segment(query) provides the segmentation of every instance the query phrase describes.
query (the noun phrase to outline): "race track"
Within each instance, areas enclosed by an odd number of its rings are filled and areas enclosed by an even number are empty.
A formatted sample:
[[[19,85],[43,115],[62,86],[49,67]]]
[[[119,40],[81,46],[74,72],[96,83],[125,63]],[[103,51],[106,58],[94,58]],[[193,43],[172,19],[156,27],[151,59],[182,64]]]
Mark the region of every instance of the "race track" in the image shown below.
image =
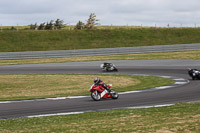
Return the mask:
[[[119,99],[115,100],[108,99],[97,102],[92,100],[90,97],[74,98],[62,99],[58,100],[39,100],[27,101],[5,102],[0,102],[0,119],[17,118],[38,115],[61,113],[89,112],[95,111],[124,108],[128,107],[151,106],[155,105],[172,104],[180,102],[200,101],[200,80],[192,81],[187,72],[187,68],[199,68],[199,64],[200,60],[131,60],[127,61],[121,60],[108,61],[115,64],[119,70],[118,74],[138,74],[155,75],[175,77],[177,79],[184,79],[189,81],[189,83],[183,85],[181,84],[174,87],[169,88],[165,89],[144,91],[136,93],[132,93],[120,95]],[[98,66],[105,61],[94,61],[92,62],[84,62],[64,63],[60,63],[52,64],[54,63],[42,64],[15,65],[0,66],[0,74],[32,73],[102,73]]]

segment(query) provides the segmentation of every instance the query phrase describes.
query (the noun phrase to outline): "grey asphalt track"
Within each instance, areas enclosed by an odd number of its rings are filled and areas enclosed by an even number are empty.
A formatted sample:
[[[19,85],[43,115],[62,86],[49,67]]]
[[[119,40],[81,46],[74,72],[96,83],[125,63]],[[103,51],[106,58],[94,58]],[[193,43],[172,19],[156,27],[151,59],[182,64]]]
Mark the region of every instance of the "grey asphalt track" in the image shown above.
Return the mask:
[[[70,50],[66,50],[48,51],[35,51],[17,52],[0,52],[0,60],[17,59],[24,59],[43,58],[48,58],[63,57],[82,56],[102,55],[106,55],[123,54],[143,53],[164,52],[176,51],[195,50],[199,50],[200,48],[200,44],[198,43],[194,43],[196,44],[186,44],[168,45],[151,46],[133,47],[129,47],[111,48],[106,48],[92,49],[88,49]]]
[[[6,103],[0,103],[0,119],[17,118],[29,116],[34,115],[49,114],[58,113],[77,112],[84,111],[96,111],[109,109],[114,108],[134,107],[141,106],[147,106],[163,104],[171,104],[179,102],[183,102],[200,101],[200,80],[192,81],[187,72],[187,68],[200,68],[199,64],[200,60],[130,60],[128,61],[114,60],[112,61],[108,61],[115,64],[119,70],[119,72],[113,72],[111,73],[126,74],[144,74],[151,75],[170,76],[187,79],[190,81],[188,84],[166,89],[153,91],[147,91],[139,93],[135,93],[123,95],[120,95],[120,98],[116,100],[109,100],[111,99],[103,100],[98,102],[94,101],[89,97],[73,99],[50,100],[44,101],[41,100],[37,101],[22,102]],[[105,61],[94,61],[92,62],[85,62],[63,63],[56,63],[40,64],[18,65],[14,65],[0,66],[0,74],[5,74],[28,73],[102,73],[98,66]]]

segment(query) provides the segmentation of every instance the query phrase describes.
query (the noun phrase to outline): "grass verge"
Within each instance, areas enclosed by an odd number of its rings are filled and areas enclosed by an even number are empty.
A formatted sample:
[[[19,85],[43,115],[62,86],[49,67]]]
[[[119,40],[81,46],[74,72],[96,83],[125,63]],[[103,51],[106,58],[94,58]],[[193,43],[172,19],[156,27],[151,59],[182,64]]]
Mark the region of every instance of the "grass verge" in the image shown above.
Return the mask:
[[[106,84],[113,84],[113,89],[119,92],[135,90],[152,88],[171,84],[175,82],[171,79],[164,78],[152,76],[129,75],[99,74],[98,75],[94,74],[93,75],[85,74],[17,74],[15,75],[0,75],[0,96],[1,94],[0,100],[3,101],[12,100],[33,99],[37,98],[58,97],[74,96],[83,95],[89,95],[89,88],[93,83],[93,78],[97,76],[101,78]]]
[[[104,133],[113,132],[156,132],[160,133],[167,132],[171,133],[172,132],[181,132],[179,133],[188,132],[196,132],[194,133],[200,132],[200,103],[178,103],[172,106],[152,108],[134,109],[129,109],[106,111],[96,112],[80,114],[63,116],[57,116],[34,118],[13,119],[3,120],[0,121],[0,132],[12,133],[15,132],[106,132]]]
[[[167,52],[149,53],[133,54],[115,55],[111,55],[93,56],[73,57],[57,58],[51,58],[33,59],[14,60],[0,60],[0,65],[6,65],[25,64],[29,64],[48,63],[57,63],[70,62],[89,61],[109,60],[133,60],[152,59],[200,59],[200,51],[198,50],[194,51],[190,51],[172,52]]]
[[[133,28],[129,29],[123,28],[121,29],[115,29],[111,30],[107,29],[87,30],[70,30],[38,31],[23,30],[15,31],[4,31],[0,32],[0,52],[7,52],[30,51],[38,51],[59,50],[64,50],[85,49],[104,48],[127,47],[149,46],[158,45],[180,44],[184,44],[199,43],[200,41],[199,35],[200,31],[200,28]]]

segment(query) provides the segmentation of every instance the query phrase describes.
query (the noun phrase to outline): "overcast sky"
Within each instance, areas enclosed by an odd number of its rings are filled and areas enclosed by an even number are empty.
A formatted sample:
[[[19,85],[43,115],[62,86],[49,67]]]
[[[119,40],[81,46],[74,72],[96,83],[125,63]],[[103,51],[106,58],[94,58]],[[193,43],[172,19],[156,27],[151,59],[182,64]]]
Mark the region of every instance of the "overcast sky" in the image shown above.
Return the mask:
[[[200,0],[0,0],[0,25],[14,25],[25,25],[34,24],[36,21],[38,24],[52,20],[56,20],[58,18],[69,24],[74,25],[80,20],[85,23],[91,13],[95,13],[97,17],[95,18],[100,19],[99,23],[102,25],[130,25],[137,26],[141,25],[146,26],[167,26],[168,23],[171,26],[196,26],[200,26]]]

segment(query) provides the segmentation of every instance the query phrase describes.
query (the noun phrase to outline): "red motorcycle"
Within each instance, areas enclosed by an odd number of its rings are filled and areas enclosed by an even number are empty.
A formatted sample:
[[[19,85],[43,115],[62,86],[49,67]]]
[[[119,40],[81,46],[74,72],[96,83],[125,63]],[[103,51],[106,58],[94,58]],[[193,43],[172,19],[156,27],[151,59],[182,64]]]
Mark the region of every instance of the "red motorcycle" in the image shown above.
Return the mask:
[[[96,86],[94,83],[90,88],[91,95],[92,99],[96,101],[100,101],[101,99],[106,98],[118,99],[119,96],[117,92],[113,90],[112,91],[111,89],[109,93],[105,88],[101,86]],[[112,85],[110,85],[112,84],[108,85],[109,90],[110,89]]]

